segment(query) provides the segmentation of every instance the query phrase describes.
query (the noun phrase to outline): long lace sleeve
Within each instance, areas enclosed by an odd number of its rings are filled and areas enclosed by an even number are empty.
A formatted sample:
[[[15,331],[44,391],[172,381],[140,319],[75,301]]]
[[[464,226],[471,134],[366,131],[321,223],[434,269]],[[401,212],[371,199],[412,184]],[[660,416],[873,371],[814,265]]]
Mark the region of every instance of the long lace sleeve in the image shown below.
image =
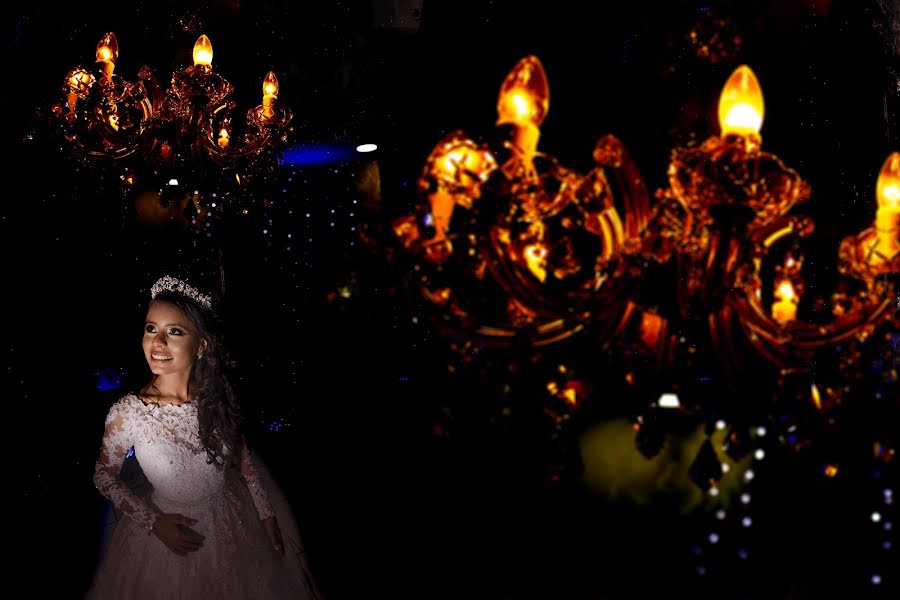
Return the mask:
[[[262,520],[274,515],[274,513],[267,494],[261,483],[258,475],[253,465],[245,440],[241,439],[241,451],[242,455],[240,469],[241,474],[250,492],[255,507],[259,517]]]
[[[101,449],[95,465],[93,480],[95,485],[102,495],[109,499],[118,509],[133,518],[141,527],[149,532],[157,516],[157,511],[132,492],[119,476],[124,461],[129,450],[132,446],[132,437],[128,406],[121,401],[113,405],[108,414]]]

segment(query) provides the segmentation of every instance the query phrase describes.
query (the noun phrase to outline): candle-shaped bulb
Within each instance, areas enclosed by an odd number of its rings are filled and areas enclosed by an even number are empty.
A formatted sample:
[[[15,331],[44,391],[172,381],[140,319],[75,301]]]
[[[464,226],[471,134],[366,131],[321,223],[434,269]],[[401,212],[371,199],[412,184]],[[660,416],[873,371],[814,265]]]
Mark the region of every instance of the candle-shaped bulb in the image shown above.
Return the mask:
[[[115,36],[112,32],[107,32],[98,43],[96,49],[96,62],[108,62],[115,63],[118,58],[119,50],[117,40]]]
[[[752,70],[746,65],[741,65],[731,75],[724,86],[720,97],[718,109],[720,127],[722,136],[732,133],[745,136],[750,135],[758,135],[762,126],[764,114],[763,96],[759,82]]]
[[[197,39],[193,48],[193,60],[195,66],[210,66],[213,58],[213,51],[211,43],[208,37],[204,34]]]
[[[223,127],[220,132],[218,140],[218,145],[221,147],[227,147],[229,143],[230,136],[228,130]]]
[[[882,260],[894,261],[900,252],[900,152],[892,152],[884,163],[878,177],[876,185],[876,194],[878,206],[875,221],[875,228],[877,239],[876,245],[868,250],[871,261],[878,262]]]
[[[507,76],[501,87],[497,106],[498,116],[497,125],[511,124],[520,125],[532,125],[538,128],[545,118],[549,108],[549,86],[545,72],[540,62],[536,56],[528,56],[520,61]]]
[[[895,211],[900,211],[900,152],[893,152],[887,159],[883,165],[878,177],[876,187],[876,195],[879,209],[887,209]]]
[[[279,86],[277,78],[273,71],[269,71],[263,81],[263,96],[270,96],[277,98],[279,90]]]
[[[279,90],[278,82],[274,72],[270,71],[263,80],[263,118],[267,119],[272,117],[274,114],[273,106]]]

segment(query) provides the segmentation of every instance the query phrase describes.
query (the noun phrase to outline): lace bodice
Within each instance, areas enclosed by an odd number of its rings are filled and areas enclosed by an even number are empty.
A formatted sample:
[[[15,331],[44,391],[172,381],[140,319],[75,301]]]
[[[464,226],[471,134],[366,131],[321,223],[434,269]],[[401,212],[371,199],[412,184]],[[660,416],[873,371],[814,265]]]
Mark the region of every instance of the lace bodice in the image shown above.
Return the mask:
[[[200,441],[197,411],[193,402],[180,405],[145,405],[136,395],[128,394],[113,405],[108,413],[101,450],[94,470],[94,482],[98,490],[122,511],[132,517],[142,527],[149,530],[159,511],[155,505],[135,495],[119,477],[122,465],[130,449],[134,448],[136,458],[154,490],[154,496],[171,504],[190,505],[211,497],[221,491],[225,484],[226,472],[207,462],[207,454]],[[249,489],[259,517],[263,519],[274,513],[253,466],[246,444],[242,443],[241,474]]]

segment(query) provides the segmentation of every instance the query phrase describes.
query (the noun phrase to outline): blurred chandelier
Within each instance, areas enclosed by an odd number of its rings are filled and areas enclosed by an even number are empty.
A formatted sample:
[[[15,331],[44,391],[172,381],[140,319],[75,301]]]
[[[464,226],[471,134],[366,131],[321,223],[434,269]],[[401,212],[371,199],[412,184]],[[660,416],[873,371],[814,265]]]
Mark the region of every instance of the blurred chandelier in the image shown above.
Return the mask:
[[[417,186],[424,200],[414,213],[395,220],[394,233],[415,261],[409,280],[436,327],[452,339],[454,348],[530,349],[536,354],[569,339],[585,337],[605,355],[621,356],[627,389],[646,399],[645,410],[637,419],[638,445],[649,456],[663,443],[640,439],[652,425],[677,414],[701,419],[710,431],[725,420],[731,425],[726,444],[738,457],[750,450],[751,424],[765,421],[758,397],[761,385],[771,385],[774,398],[799,401],[820,411],[836,406],[862,374],[861,347],[873,333],[894,350],[882,372],[882,384],[897,387],[898,275],[900,265],[900,152],[890,154],[877,177],[877,211],[873,227],[843,240],[837,257],[841,284],[805,321],[798,318],[799,299],[809,292],[801,275],[803,257],[798,240],[814,231],[811,218],[787,213],[810,197],[811,187],[775,155],[761,149],[763,95],[752,69],[741,65],[727,80],[718,103],[721,133],[696,146],[675,149],[668,170],[668,187],[658,191],[653,205],[639,171],[621,142],[609,134],[599,139],[593,153],[595,168],[582,175],[538,150],[539,129],[549,110],[549,86],[540,61],[532,55],[520,61],[502,83],[497,106],[501,140],[477,143],[459,130],[444,137],[431,152]],[[613,384],[586,385],[586,376],[562,365],[545,387],[558,401],[557,422],[579,406],[591,389]],[[694,480],[713,486],[722,473],[715,464]],[[815,367],[819,355],[830,355],[838,366],[832,374]]]
[[[97,70],[93,73],[81,67],[72,68],[62,85],[66,102],[54,105],[52,113],[71,153],[84,164],[112,162],[122,167],[121,180],[133,185],[135,173],[135,159],[141,171],[147,166],[158,174],[181,177],[194,184],[206,176],[214,182],[227,172],[241,185],[255,175],[267,173],[277,167],[277,147],[285,141],[292,114],[290,108],[276,103],[279,88],[276,76],[270,71],[264,79],[262,103],[247,112],[242,142],[238,145],[232,117],[237,105],[229,97],[235,88],[212,69],[213,47],[205,34],[200,37],[193,48],[193,64],[173,73],[170,89],[164,92],[148,66],[141,67],[136,82],[126,81],[113,72],[120,52],[114,33],[106,33],[96,47]]]

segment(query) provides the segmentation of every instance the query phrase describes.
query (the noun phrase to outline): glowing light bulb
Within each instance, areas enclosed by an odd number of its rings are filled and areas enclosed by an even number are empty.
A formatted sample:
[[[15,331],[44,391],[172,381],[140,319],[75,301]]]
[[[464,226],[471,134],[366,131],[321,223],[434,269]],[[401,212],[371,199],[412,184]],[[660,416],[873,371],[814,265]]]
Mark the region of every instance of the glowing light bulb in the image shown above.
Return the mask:
[[[262,102],[263,110],[262,116],[266,119],[271,118],[274,114],[273,106],[279,90],[279,85],[274,72],[270,71],[263,80],[263,98]]]
[[[883,165],[878,178],[876,186],[876,194],[879,208],[886,208],[900,211],[900,152],[893,152],[887,159]]]
[[[722,136],[729,134],[735,134],[745,136],[758,136],[762,126],[764,113],[763,97],[759,81],[748,65],[741,65],[732,74],[726,82],[721,93],[718,107],[719,121]]]
[[[895,239],[900,228],[900,152],[893,152],[886,160],[881,169],[876,184],[876,195],[878,206],[876,221],[876,227],[880,233],[893,234]]]
[[[799,298],[796,293],[793,285],[789,279],[782,279],[778,284],[774,293],[776,300],[771,307],[771,312],[773,319],[782,324],[795,320]]]
[[[263,96],[271,96],[277,98],[279,90],[279,86],[277,78],[273,71],[269,71],[263,81]]]
[[[204,34],[197,39],[193,48],[193,60],[195,66],[211,66],[213,55],[213,49],[209,38]]]
[[[507,124],[540,126],[547,114],[549,107],[549,87],[545,72],[540,62],[536,56],[529,56],[519,61],[508,75],[502,84],[497,105],[498,116],[497,125]]]
[[[877,240],[869,256],[870,263],[877,263],[883,260],[892,260],[900,250],[900,152],[894,152],[888,156],[882,167],[876,182],[876,195],[878,206],[875,221]]]
[[[112,32],[107,32],[98,43],[96,49],[96,62],[108,62],[115,63],[118,58],[119,50],[117,40],[115,36]]]

